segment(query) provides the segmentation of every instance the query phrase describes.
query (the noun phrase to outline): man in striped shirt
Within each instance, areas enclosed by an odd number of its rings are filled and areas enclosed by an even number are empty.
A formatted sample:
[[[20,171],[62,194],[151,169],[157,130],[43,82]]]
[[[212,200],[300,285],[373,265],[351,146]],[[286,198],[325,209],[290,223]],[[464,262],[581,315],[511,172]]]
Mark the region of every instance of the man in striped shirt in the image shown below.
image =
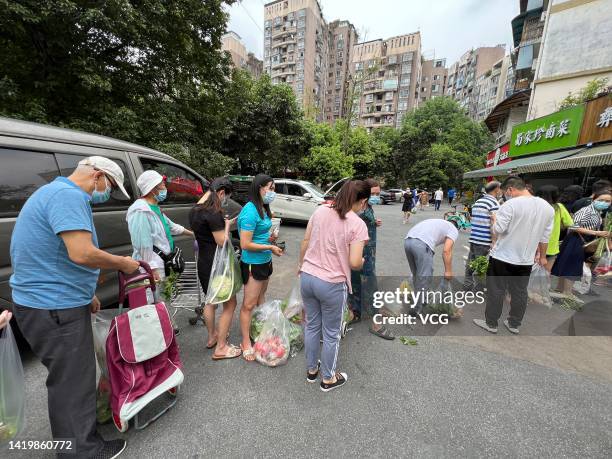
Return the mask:
[[[485,187],[485,194],[475,202],[472,208],[470,244],[470,248],[468,258],[466,264],[464,286],[465,290],[471,290],[475,288],[476,284],[473,278],[473,272],[470,266],[470,262],[480,256],[487,256],[492,245],[493,239],[491,228],[494,221],[494,212],[500,208],[497,199],[501,192],[499,181],[490,181]]]

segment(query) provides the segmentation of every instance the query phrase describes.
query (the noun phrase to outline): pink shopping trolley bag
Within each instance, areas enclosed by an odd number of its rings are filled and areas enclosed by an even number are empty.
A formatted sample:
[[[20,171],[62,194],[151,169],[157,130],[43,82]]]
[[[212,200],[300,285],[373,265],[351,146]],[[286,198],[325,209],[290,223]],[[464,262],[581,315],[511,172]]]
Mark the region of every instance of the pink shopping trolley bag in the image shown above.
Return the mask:
[[[160,395],[179,386],[183,381],[182,365],[169,314],[164,303],[150,304],[131,309],[112,320],[106,343],[107,363],[111,389],[111,407],[115,420],[128,421],[150,402]]]

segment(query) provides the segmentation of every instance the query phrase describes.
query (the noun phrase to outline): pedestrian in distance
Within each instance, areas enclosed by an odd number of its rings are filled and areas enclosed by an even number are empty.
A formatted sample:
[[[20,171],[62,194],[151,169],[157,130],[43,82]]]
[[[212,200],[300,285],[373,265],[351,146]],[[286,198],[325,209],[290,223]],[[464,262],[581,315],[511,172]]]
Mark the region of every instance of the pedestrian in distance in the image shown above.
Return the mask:
[[[206,296],[217,247],[221,248],[230,237],[230,228],[236,219],[230,219],[224,218],[223,207],[231,195],[233,187],[230,181],[224,177],[213,179],[209,189],[191,210],[189,216],[189,221],[198,243],[198,254],[197,271],[201,286]],[[204,306],[204,315],[205,323],[208,333],[208,341],[206,347],[214,350],[212,360],[232,359],[240,356],[242,352],[239,347],[227,343],[227,338],[233,316],[237,303],[235,294],[227,302],[223,303],[223,309],[216,328],[215,324],[215,317],[216,305],[208,304]]]
[[[403,203],[402,207],[403,217],[403,224],[407,224],[411,215],[413,207],[414,207],[413,194],[409,187],[405,187],[407,188],[403,194]]]
[[[379,184],[376,180],[369,178],[364,181],[371,188],[371,194],[364,209],[357,213],[366,225],[369,239],[365,245],[363,252],[364,262],[363,266],[361,270],[351,270],[351,278],[352,292],[349,296],[349,303],[353,316],[353,322],[360,322],[364,305],[369,316],[373,317],[375,313],[373,306],[373,298],[374,292],[378,290],[376,274],[376,255],[377,229],[382,223],[380,219],[376,218],[374,211],[373,206],[381,203],[380,196],[381,189]],[[370,328],[370,332],[379,337],[389,340],[393,340],[394,336],[381,324],[377,324],[372,321]]]
[[[573,218],[563,204],[559,202],[559,189],[554,185],[545,185],[537,190],[536,196],[542,198],[552,206],[555,212],[552,231],[548,242],[548,246],[546,255],[547,259],[547,264],[546,269],[550,274],[556,258],[560,251],[560,237],[562,229],[565,230],[573,226]]]
[[[319,206],[309,220],[301,246],[298,271],[300,275],[301,292],[306,316],[305,333],[305,352],[307,372],[306,380],[313,384],[321,372],[320,390],[327,392],[344,385],[348,378],[347,373],[337,372],[337,360],[343,315],[348,293],[352,293],[351,270],[360,271],[364,264],[363,252],[365,243],[369,240],[368,229],[364,221],[356,214],[364,209],[371,194],[371,185],[362,180],[349,180],[341,188],[333,204]],[[321,336],[323,341],[320,345]]]
[[[419,199],[420,198],[418,190],[416,186],[412,191],[413,195],[413,207],[415,207],[418,205]]]
[[[448,191],[447,198],[448,196],[448,202],[451,206],[454,199],[456,194],[456,190],[454,188],[450,188]]]
[[[128,209],[126,218],[133,248],[133,259],[146,262],[152,269],[156,282],[161,286],[155,290],[156,302],[161,299],[160,293],[163,289],[162,285],[166,277],[164,258],[175,250],[174,236],[186,234],[193,237],[193,232],[174,222],[165,215],[160,207],[160,203],[167,199],[167,190],[163,176],[154,170],[147,170],[138,177],[137,183],[141,196]]]
[[[434,270],[433,266],[435,251],[438,246],[443,246],[444,278],[448,280],[452,279],[452,256],[454,244],[458,237],[457,222],[438,219],[428,219],[420,222],[410,229],[404,239],[404,249],[413,279],[415,291],[427,291],[431,284]],[[411,315],[421,314],[423,307],[422,296],[419,296],[418,304],[412,305]]]
[[[605,191],[612,191],[612,184],[609,180],[603,179],[601,180],[595,181],[591,187],[592,194],[590,196],[581,198],[576,200],[568,210],[573,214],[577,212],[581,209],[591,204],[594,199],[595,194],[599,194]]]
[[[428,206],[429,193],[425,190],[421,190],[419,194],[419,207],[421,211],[424,211],[425,206]]]
[[[582,198],[584,194],[584,190],[582,186],[578,185],[570,185],[563,189],[559,197],[558,202],[564,205],[570,214],[573,214],[573,207],[576,202]],[[559,240],[563,240],[562,236]],[[563,237],[563,231],[562,234]]]
[[[531,195],[523,179],[517,176],[508,176],[502,184],[501,188],[507,200],[498,210],[494,219],[493,230],[497,238],[495,244],[491,250],[486,278],[486,299],[485,320],[474,318],[474,324],[491,333],[498,333],[498,321],[502,313],[504,299],[508,291],[511,296],[509,317],[503,323],[511,333],[518,334],[526,310],[528,298],[527,286],[534,262],[546,267],[547,261],[546,257],[548,242],[553,227],[554,211],[551,205],[542,199]]]
[[[100,310],[100,302],[94,294],[101,269],[117,270],[129,274],[135,272],[140,265],[130,257],[116,256],[99,249],[97,236],[93,220],[92,205],[101,205],[110,199],[112,191],[116,190],[129,199],[123,184],[124,178],[122,170],[115,162],[103,157],[95,156],[82,160],[70,176],[57,178],[31,195],[17,217],[12,235],[10,251],[13,273],[10,280],[17,324],[32,350],[47,369],[48,414],[54,439],[74,439],[77,457],[116,457],[125,449],[126,443],[123,439],[104,441],[96,431],[96,368],[91,321],[91,314]]]
[[[491,181],[485,185],[485,194],[473,204],[472,209],[470,241],[470,247],[465,269],[464,290],[471,290],[481,287],[476,284],[470,264],[472,261],[481,256],[488,256],[490,249],[494,243],[495,237],[491,229],[494,222],[495,213],[499,208],[498,200],[501,193],[501,184],[497,181]]]
[[[252,181],[247,204],[242,209],[238,217],[237,223],[242,251],[240,263],[244,290],[243,300],[240,312],[240,327],[242,338],[241,346],[243,358],[250,362],[255,360],[254,350],[251,345],[250,334],[250,326],[253,309],[264,303],[269,279],[273,272],[272,255],[282,256],[282,249],[274,244],[277,235],[270,234],[272,213],[269,205],[276,197],[274,181],[269,175],[259,174]]]
[[[439,189],[435,191],[434,196],[434,203],[435,205],[434,210],[438,211],[439,209],[440,211],[440,206],[443,199],[443,192],[441,186]]]

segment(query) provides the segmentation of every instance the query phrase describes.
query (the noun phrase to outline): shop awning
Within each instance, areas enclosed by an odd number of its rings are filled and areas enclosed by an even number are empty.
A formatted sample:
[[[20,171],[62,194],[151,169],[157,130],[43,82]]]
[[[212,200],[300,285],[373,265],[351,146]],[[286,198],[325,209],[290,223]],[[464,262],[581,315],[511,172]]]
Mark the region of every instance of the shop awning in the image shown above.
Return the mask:
[[[468,179],[478,178],[492,176],[501,176],[510,175],[514,173],[524,172],[519,169],[527,166],[552,162],[557,163],[559,159],[567,158],[585,149],[583,148],[577,148],[575,149],[541,155],[527,157],[523,158],[515,159],[509,162],[490,168],[485,168],[464,173],[463,178]],[[548,170],[555,170],[554,167]]]
[[[583,148],[578,154],[552,162],[521,165],[516,169],[516,173],[529,173],[550,171],[555,170],[559,170],[583,168],[612,165],[612,144],[607,144],[589,148]]]

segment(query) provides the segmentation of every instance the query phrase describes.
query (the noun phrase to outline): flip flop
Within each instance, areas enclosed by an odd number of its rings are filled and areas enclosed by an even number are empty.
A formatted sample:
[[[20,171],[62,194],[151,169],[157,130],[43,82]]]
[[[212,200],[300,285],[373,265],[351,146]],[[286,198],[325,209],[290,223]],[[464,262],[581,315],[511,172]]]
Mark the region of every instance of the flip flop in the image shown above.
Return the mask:
[[[241,349],[235,346],[230,344],[229,347],[229,355],[226,351],[226,354],[222,356],[218,356],[213,354],[212,359],[213,360],[215,361],[229,359],[233,359],[239,357],[242,353]]]
[[[246,350],[240,345],[240,348],[242,352],[242,356],[245,361],[249,362],[253,362],[255,361],[255,357],[254,355],[255,353],[252,347]],[[251,359],[246,358],[248,357],[252,357],[250,356],[254,357]]]
[[[369,328],[370,333],[371,333],[377,336],[386,340],[394,340],[395,338],[383,325],[379,330],[375,330],[371,328]]]

